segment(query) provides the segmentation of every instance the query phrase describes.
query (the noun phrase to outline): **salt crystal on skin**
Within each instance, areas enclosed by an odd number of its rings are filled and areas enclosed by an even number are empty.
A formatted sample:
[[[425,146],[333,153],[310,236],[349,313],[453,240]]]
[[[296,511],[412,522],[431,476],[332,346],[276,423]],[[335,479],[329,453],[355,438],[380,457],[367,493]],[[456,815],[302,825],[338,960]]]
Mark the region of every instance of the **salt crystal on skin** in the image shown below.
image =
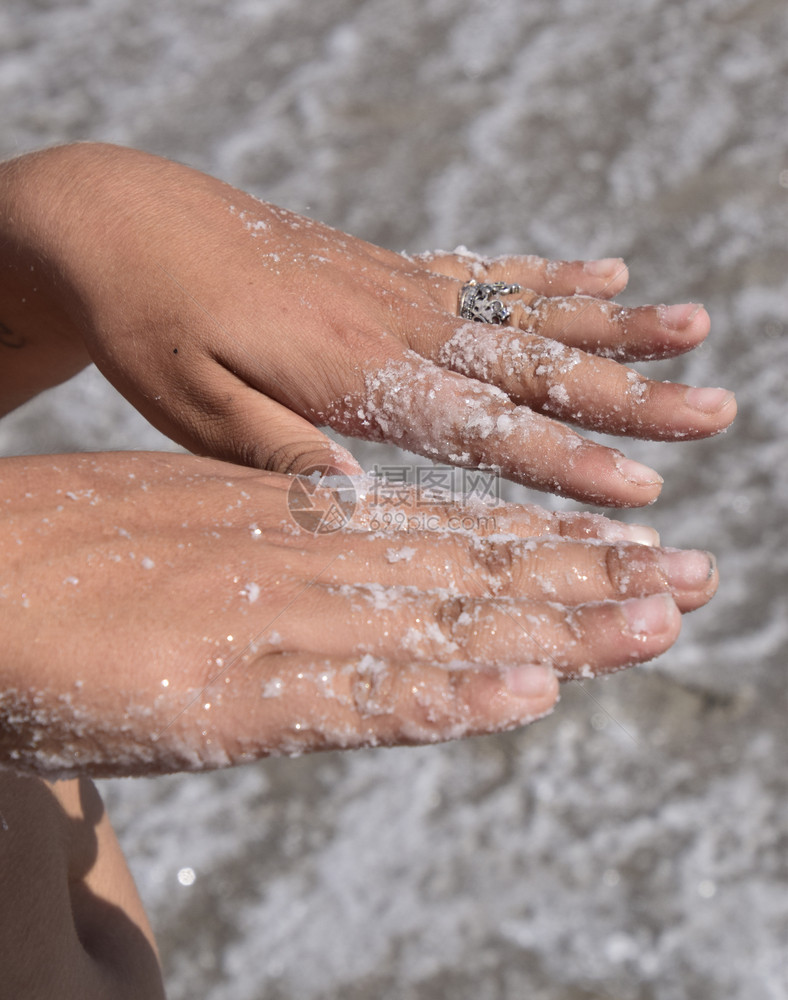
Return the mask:
[[[626,378],[628,385],[626,391],[628,398],[638,403],[644,403],[647,392],[647,382],[640,374],[631,370],[626,372]]]
[[[509,434],[515,426],[511,416],[507,414],[500,414],[496,421],[496,430],[504,436]]]
[[[277,678],[274,678],[266,682],[267,683],[263,686],[262,697],[265,698],[276,698],[281,697],[284,691],[284,685],[281,679]]]
[[[390,548],[386,550],[386,558],[389,563],[394,563],[402,561],[410,561],[416,553],[416,549],[409,546],[405,546],[398,549]]]

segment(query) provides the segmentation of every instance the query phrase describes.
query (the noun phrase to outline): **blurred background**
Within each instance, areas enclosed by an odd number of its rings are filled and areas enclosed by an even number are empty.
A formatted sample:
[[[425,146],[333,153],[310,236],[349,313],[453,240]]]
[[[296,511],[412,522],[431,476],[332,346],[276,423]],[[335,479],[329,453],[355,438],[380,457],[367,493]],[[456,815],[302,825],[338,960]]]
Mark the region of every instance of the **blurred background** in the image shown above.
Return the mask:
[[[223,773],[102,783],[102,790],[157,932],[172,1000],[330,1000],[608,1000],[784,1000],[788,995],[788,745],[786,737],[786,566],[788,306],[788,7],[780,0],[528,0],[4,0],[0,13],[0,154],[7,156],[74,139],[106,139],[182,160],[263,197],[394,249],[472,248],[570,258],[625,255],[631,268],[628,303],[704,301],[713,319],[712,336],[692,357],[650,368],[661,377],[736,389],[741,413],[733,430],[710,443],[627,445],[628,455],[658,467],[667,479],[661,500],[644,514],[670,544],[711,548],[719,556],[722,584],[713,604],[687,619],[679,644],[660,661],[609,679],[569,684],[554,716],[520,732],[434,748],[386,750],[269,761]],[[0,424],[1,453],[172,447],[91,370],[17,411]],[[366,466],[398,461],[394,452],[363,445],[356,450]]]

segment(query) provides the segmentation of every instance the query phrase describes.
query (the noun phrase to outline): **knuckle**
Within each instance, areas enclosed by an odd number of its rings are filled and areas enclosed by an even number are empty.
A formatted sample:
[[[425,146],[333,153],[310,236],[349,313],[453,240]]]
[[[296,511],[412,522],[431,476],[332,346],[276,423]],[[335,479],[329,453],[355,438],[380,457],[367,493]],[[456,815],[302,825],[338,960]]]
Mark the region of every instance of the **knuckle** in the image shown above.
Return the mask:
[[[631,543],[617,543],[606,548],[605,569],[609,585],[615,594],[628,597],[643,597],[665,587],[664,575],[658,565],[659,553],[649,546],[644,546]]]
[[[434,629],[428,628],[425,636],[430,644],[430,653],[437,662],[446,662],[452,660],[474,660],[478,654],[482,640],[479,631],[479,604],[474,599],[464,596],[453,596],[439,600],[434,615]]]
[[[612,332],[612,336],[608,336],[610,354],[614,359],[626,356],[628,346],[632,340],[631,322],[632,314],[631,310],[613,303],[599,302],[596,306],[601,321],[609,327]]]
[[[558,394],[550,392],[551,388],[560,383],[563,371],[572,364],[570,349],[555,341],[547,339],[533,333],[526,333],[518,346],[516,361],[517,381],[526,393],[529,406],[544,407],[560,398]]]
[[[515,564],[514,552],[510,543],[484,538],[475,538],[470,551],[474,568],[480,572],[486,584],[494,594],[507,593],[513,588],[513,583]]]
[[[361,742],[369,744],[420,744],[437,742],[464,734],[469,729],[469,704],[464,696],[465,687],[458,675],[465,673],[434,665],[428,666],[413,665],[394,669],[389,665],[378,664],[372,670],[367,662],[355,667],[351,685],[352,706],[354,715],[353,730],[361,736]]]
[[[499,688],[496,672],[467,669],[448,669],[436,667],[429,670],[429,676],[411,686],[412,693],[408,703],[407,720],[403,727],[404,735],[414,742],[425,743],[454,739],[495,728],[494,720],[496,716],[494,705]]]
[[[353,668],[350,687],[355,711],[360,720],[366,721],[371,717],[396,716],[400,698],[400,685],[398,681],[398,675],[391,667],[380,660],[367,656]]]
[[[524,331],[541,335],[546,328],[550,302],[548,298],[529,289],[524,289],[519,296],[517,302],[519,326]]]

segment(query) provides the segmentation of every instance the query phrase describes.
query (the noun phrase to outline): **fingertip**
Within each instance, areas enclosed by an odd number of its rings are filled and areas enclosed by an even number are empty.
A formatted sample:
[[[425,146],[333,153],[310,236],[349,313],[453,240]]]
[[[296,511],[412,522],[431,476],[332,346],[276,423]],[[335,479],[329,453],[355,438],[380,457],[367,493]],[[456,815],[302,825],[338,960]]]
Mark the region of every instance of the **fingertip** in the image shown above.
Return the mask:
[[[715,557],[712,553],[700,550],[663,549],[660,555],[660,560],[676,603],[682,614],[702,607],[714,596],[718,585],[718,571]]]
[[[504,725],[523,725],[547,714],[554,708],[559,699],[559,680],[550,666],[539,664],[527,664],[508,667],[503,674],[509,712],[503,720]]]
[[[737,415],[738,411],[738,405],[735,394],[731,393],[732,398],[727,403],[724,409],[726,420],[726,427],[730,425]]]
[[[554,673],[548,666],[536,664],[527,664],[507,668],[504,674],[504,678],[507,689],[513,695],[530,700],[555,697],[558,690],[558,683]]]
[[[733,410],[732,419],[736,411],[736,401],[734,393],[721,387],[711,388],[700,388],[690,387],[685,394],[685,402],[690,408],[706,414],[720,414],[724,411]]]
[[[549,665],[526,663],[493,669],[468,669],[454,672],[453,685],[456,707],[465,720],[460,734],[452,711],[448,716],[449,726],[440,725],[443,739],[459,735],[490,734],[526,725],[551,712],[559,698],[559,680]]]
[[[643,464],[627,458],[622,458],[616,464],[617,469],[621,476],[628,482],[637,486],[661,486],[665,480],[653,469]]]
[[[693,318],[688,329],[692,334],[694,339],[699,343],[707,338],[711,328],[711,319],[709,314],[703,305],[701,305]]]
[[[663,478],[654,470],[644,464],[622,457],[616,460],[615,467],[619,482],[626,492],[622,494],[617,490],[617,495],[611,498],[611,506],[638,507],[650,505],[658,499],[664,482]]]
[[[626,541],[650,547],[659,546],[660,542],[659,532],[649,526],[638,524],[630,524],[605,518],[601,518],[602,523],[597,537],[605,541]]]
[[[616,257],[585,261],[583,265],[583,273],[592,279],[595,289],[592,293],[598,297],[612,298],[626,287],[629,277],[628,268],[623,258]],[[597,286],[601,281],[601,287]]]
[[[624,622],[626,633],[636,640],[650,643],[656,640],[668,640],[668,644],[674,642],[681,628],[681,615],[674,599],[668,592],[640,598],[634,598],[621,602],[620,609]]]
[[[657,315],[661,326],[671,334],[679,334],[682,340],[690,339],[696,342],[702,341],[709,334],[711,323],[709,314],[703,305],[699,303],[689,302],[678,304],[657,306]]]
[[[650,505],[658,499],[663,483],[663,478],[651,468],[626,458],[619,452],[592,443],[585,456],[585,460],[577,463],[573,470],[573,482],[560,487],[556,483],[556,488],[564,494],[582,502],[617,508],[634,508]],[[599,457],[600,451],[607,452],[607,456]]]

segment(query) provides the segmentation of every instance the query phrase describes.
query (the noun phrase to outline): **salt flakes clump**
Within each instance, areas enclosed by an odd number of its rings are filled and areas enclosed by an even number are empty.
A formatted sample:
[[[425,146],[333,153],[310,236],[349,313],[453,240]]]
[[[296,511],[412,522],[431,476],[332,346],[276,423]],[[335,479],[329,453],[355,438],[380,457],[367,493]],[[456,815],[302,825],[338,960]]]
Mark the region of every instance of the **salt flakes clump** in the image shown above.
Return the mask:
[[[446,458],[458,438],[475,441],[489,437],[495,430],[493,414],[512,407],[507,395],[497,387],[470,380],[462,388],[440,368],[409,352],[413,359],[392,361],[379,370],[366,375],[364,396],[360,399],[348,397],[331,407],[324,419],[337,429],[374,440],[396,441],[405,447],[430,457]]]
[[[479,329],[480,324],[469,322],[458,329],[456,333],[443,345],[439,354],[439,362],[452,370],[484,380],[489,381],[500,364],[502,355],[506,354],[506,342],[510,339],[517,339],[501,331],[490,332]]]
[[[243,223],[245,228],[254,239],[261,233],[269,229],[269,224],[261,219],[252,218],[248,212],[244,210],[237,209],[234,205],[229,205],[230,214],[236,217]]]
[[[547,394],[550,401],[558,406],[562,408],[569,406],[570,402],[569,394],[564,386],[559,384],[555,384],[550,386]]]
[[[550,338],[524,335],[516,331],[494,327],[479,328],[479,323],[468,323],[463,326],[444,344],[439,355],[439,362],[452,370],[479,380],[499,386],[515,395],[520,395],[532,371],[534,376],[555,379],[569,375],[582,361],[582,353]]]
[[[505,436],[511,433],[515,426],[515,423],[510,414],[502,414],[497,417],[496,424],[496,428],[497,432]]]
[[[626,374],[627,387],[626,392],[627,396],[632,400],[638,403],[644,403],[647,392],[647,380],[643,378],[640,374],[632,370],[628,370]]]
[[[416,553],[416,549],[410,546],[404,546],[398,549],[392,548],[387,549],[385,554],[386,558],[389,563],[395,563],[403,561],[410,561]]]

